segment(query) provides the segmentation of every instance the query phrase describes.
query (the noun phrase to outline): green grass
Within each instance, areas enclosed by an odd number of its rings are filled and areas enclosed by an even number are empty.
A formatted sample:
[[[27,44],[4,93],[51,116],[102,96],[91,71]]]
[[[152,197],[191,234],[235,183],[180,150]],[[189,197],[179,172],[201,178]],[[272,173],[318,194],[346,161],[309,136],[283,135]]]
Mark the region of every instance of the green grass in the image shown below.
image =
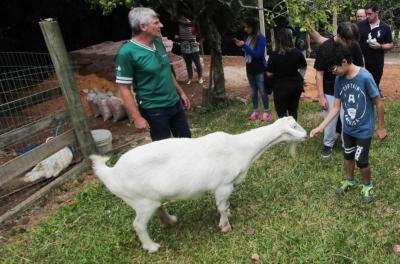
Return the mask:
[[[232,216],[230,220],[233,230],[227,234],[221,234],[217,226],[219,218],[214,203],[213,197],[209,194],[197,200],[168,204],[167,209],[178,216],[178,224],[173,227],[165,227],[154,217],[148,225],[151,237],[162,245],[159,253],[149,254],[140,249],[140,243],[132,227],[134,211],[107,191],[101,183],[94,183],[77,195],[75,202],[62,208],[32,231],[14,237],[1,253],[0,260],[4,263],[156,263],[252,263],[251,254],[258,253],[264,263],[356,263],[399,263],[400,259],[392,251],[393,244],[400,244],[400,170],[399,161],[400,145],[399,138],[400,102],[386,102],[386,123],[389,133],[388,139],[383,144],[373,140],[370,162],[372,166],[376,200],[370,205],[362,204],[361,195],[358,190],[340,198],[333,193],[343,176],[342,155],[338,147],[330,159],[320,159],[321,137],[298,144],[296,160],[290,159],[288,145],[276,146],[266,152],[250,169],[245,182],[236,189],[230,199]],[[220,130],[238,134],[261,124],[247,121],[250,106],[234,102],[228,109],[194,115],[191,121],[191,127],[198,128],[195,137]],[[321,121],[321,115],[315,113],[319,111],[317,103],[302,103],[298,120],[308,131]]]

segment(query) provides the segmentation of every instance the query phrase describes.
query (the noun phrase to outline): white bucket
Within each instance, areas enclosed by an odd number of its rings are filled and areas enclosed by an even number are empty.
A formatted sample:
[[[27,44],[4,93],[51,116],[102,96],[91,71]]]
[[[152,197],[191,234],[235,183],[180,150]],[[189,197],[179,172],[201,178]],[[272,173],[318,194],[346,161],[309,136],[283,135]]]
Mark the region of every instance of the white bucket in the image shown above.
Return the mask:
[[[98,129],[94,130],[91,130],[91,133],[97,148],[100,153],[103,154],[108,152],[111,151],[112,147],[112,135],[110,131],[105,129]]]

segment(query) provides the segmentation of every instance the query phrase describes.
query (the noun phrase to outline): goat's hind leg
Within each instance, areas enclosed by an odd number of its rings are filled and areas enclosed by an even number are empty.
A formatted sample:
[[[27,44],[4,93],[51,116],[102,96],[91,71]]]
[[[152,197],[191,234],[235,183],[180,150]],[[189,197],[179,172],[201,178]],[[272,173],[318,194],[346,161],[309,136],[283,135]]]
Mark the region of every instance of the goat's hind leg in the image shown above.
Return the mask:
[[[133,226],[142,244],[142,248],[150,252],[155,252],[159,250],[160,245],[154,242],[150,237],[147,230],[147,226],[148,222],[155,212],[160,206],[160,203],[152,201],[143,200],[141,201],[136,201],[133,203],[127,202],[134,208],[136,212],[136,216],[134,221]]]
[[[157,210],[157,214],[163,224],[168,225],[170,226],[175,224],[177,221],[177,217],[173,215],[168,214],[168,213],[165,209],[163,205],[161,205]]]
[[[232,185],[227,185],[219,187],[214,193],[217,206],[218,210],[220,214],[220,219],[219,226],[222,232],[228,232],[232,229],[231,228],[228,217],[230,216],[229,204],[228,200],[230,196],[233,191],[233,185],[231,184]]]

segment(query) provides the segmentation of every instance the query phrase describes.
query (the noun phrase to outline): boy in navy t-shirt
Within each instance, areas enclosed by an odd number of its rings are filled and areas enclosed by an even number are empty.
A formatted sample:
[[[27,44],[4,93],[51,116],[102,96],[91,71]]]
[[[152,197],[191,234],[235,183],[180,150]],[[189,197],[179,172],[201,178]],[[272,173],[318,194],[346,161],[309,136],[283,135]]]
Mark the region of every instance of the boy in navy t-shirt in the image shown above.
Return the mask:
[[[339,112],[342,105],[344,111],[343,130],[344,156],[344,161],[346,180],[342,181],[341,186],[336,193],[344,193],[356,186],[356,182],[354,178],[354,170],[356,163],[359,168],[362,176],[363,188],[362,187],[363,200],[366,204],[373,201],[371,177],[371,172],[368,160],[369,150],[374,130],[375,121],[374,106],[375,105],[378,118],[377,136],[380,141],[386,138],[386,130],[384,126],[384,109],[383,102],[379,96],[379,92],[376,84],[371,74],[366,70],[353,64],[350,50],[342,44],[336,42],[333,47],[335,55],[332,62],[332,72],[337,75],[335,82],[334,95],[335,99],[334,106],[321,124],[310,132],[311,139],[324,131],[323,130],[329,123]]]

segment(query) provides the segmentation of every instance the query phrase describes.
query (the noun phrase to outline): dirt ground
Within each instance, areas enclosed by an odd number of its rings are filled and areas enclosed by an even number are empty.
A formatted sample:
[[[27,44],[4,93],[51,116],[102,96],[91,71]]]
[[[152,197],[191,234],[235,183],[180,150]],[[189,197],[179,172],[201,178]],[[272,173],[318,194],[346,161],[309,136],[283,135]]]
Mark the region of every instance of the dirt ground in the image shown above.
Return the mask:
[[[114,76],[113,57],[108,50],[99,48],[97,52],[87,52],[72,55],[72,60],[77,70],[76,78],[84,107],[92,129],[100,128],[109,129],[113,135],[113,146],[118,146],[137,138],[146,136],[146,134],[140,133],[126,119],[115,123],[110,120],[104,122],[100,117],[96,119],[92,117],[87,103],[85,89],[97,89],[101,91],[117,93],[117,88],[114,82]],[[95,178],[90,172],[70,181],[48,194],[45,198],[38,202],[28,210],[2,224],[0,228],[0,249],[7,239],[14,234],[23,232],[31,228],[54,212],[61,206],[72,202],[76,193],[89,183],[94,182]],[[245,100],[249,99],[250,91],[245,72],[245,65],[242,57],[227,57],[223,58],[226,86],[228,96]],[[381,88],[387,100],[400,100],[400,57],[396,55],[387,58],[381,84]],[[302,96],[302,100],[309,101],[317,100],[317,93],[315,85],[315,72],[312,59],[308,59],[308,65],[305,92]],[[181,82],[182,87],[190,98],[195,109],[201,105],[202,97],[202,86],[195,82],[190,85]],[[45,105],[38,105],[36,111],[56,112],[64,108],[63,98],[59,98]],[[207,86],[210,60],[209,56],[204,56],[205,67],[204,72],[205,82],[203,86]]]

